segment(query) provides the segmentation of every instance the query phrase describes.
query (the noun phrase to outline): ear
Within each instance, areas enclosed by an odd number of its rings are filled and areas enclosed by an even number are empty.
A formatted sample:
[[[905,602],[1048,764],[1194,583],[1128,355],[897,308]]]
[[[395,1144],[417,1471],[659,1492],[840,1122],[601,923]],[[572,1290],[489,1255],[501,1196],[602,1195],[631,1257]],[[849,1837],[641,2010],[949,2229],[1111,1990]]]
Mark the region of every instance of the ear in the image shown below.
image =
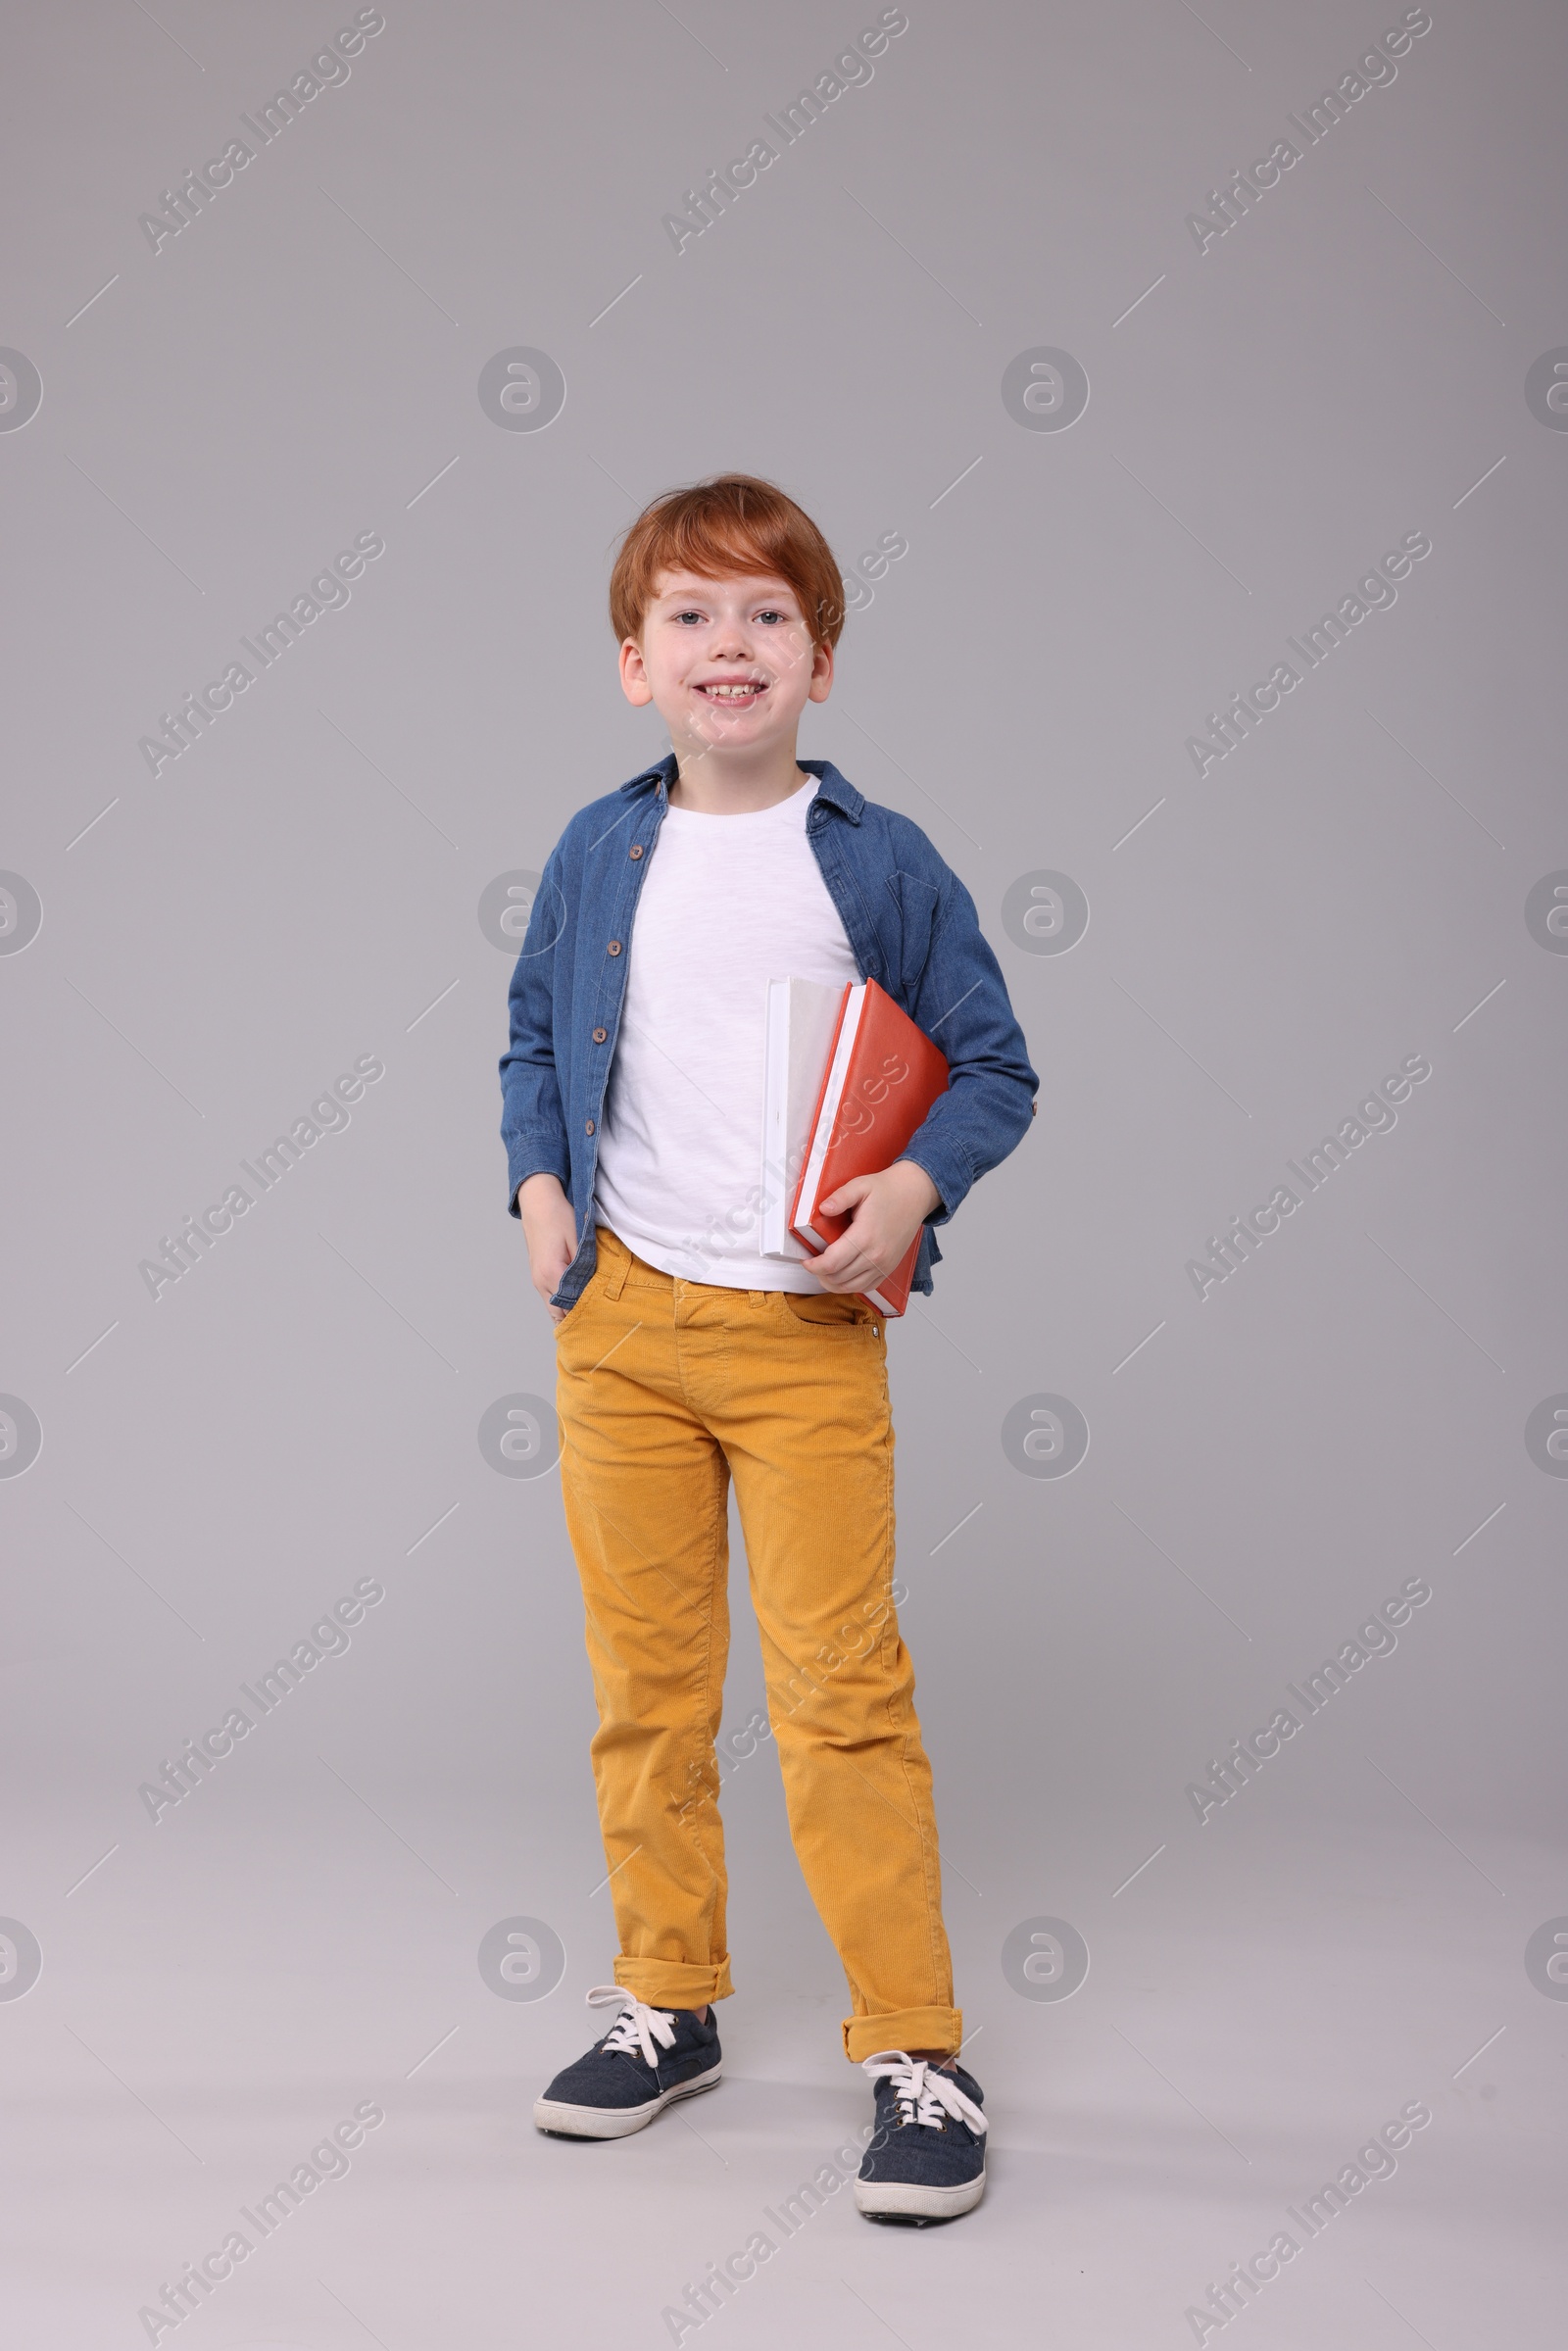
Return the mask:
[[[830,647],[818,644],[813,646],[811,681],[808,691],[808,699],[814,702],[824,702],[830,694],[834,673],[834,650]]]
[[[627,638],[621,645],[618,658],[620,681],[627,700],[635,707],[645,707],[654,699],[640,645],[634,638]]]

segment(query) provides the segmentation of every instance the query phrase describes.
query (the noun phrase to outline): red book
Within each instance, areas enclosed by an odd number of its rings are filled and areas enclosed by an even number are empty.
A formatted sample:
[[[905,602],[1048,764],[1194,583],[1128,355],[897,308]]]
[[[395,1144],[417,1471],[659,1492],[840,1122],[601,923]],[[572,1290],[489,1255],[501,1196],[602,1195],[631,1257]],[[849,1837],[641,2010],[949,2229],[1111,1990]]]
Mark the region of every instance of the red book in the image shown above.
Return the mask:
[[[850,1214],[824,1215],[818,1203],[853,1177],[884,1171],[897,1161],[949,1083],[948,1061],[936,1046],[875,981],[846,986],[790,1219],[790,1232],[805,1246],[820,1252],[849,1229]],[[866,1298],[890,1319],[906,1312],[921,1236],[917,1232],[903,1261]]]

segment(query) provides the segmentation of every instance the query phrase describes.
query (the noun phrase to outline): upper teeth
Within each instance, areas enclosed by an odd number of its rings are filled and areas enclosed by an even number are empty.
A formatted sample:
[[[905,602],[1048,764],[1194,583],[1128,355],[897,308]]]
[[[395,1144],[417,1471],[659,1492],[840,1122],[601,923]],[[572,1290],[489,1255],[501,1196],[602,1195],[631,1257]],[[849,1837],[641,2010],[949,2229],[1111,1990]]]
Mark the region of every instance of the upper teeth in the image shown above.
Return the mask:
[[[742,684],[714,684],[707,686],[704,690],[710,693],[730,697],[752,693],[760,689],[754,681]]]

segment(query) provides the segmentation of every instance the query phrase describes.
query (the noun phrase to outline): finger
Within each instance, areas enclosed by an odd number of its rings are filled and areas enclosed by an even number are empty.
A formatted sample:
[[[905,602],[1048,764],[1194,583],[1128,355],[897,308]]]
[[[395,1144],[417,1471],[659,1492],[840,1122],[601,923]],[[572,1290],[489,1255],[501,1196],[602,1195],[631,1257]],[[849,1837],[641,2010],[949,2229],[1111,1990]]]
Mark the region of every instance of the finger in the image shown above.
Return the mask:
[[[842,1280],[846,1266],[859,1254],[858,1249],[846,1239],[831,1246],[827,1250],[814,1254],[809,1260],[810,1271],[826,1286],[830,1286]]]
[[[839,1295],[867,1289],[877,1276],[876,1262],[858,1255],[828,1284],[823,1284]]]
[[[858,1264],[862,1253],[860,1248],[846,1237],[811,1261],[811,1265],[819,1280],[831,1284],[842,1284],[850,1270]]]
[[[852,1231],[844,1235],[822,1258],[815,1261],[819,1268],[825,1262],[829,1271],[841,1279],[852,1273],[858,1273],[874,1262],[879,1262],[885,1251],[879,1249],[877,1237],[871,1234],[858,1235]]]

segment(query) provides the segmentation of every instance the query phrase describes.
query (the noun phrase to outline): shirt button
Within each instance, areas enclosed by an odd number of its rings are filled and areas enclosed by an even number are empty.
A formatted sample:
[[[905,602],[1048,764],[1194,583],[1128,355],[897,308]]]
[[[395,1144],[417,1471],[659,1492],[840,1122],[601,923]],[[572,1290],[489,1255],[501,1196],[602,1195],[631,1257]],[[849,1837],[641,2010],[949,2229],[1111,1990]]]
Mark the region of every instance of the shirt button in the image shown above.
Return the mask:
[[[587,1135],[592,1136],[595,1131],[595,1121],[590,1117],[585,1123],[585,1131]]]
[[[621,943],[617,940],[611,940],[608,945],[608,953],[612,956],[618,956],[621,952]]]
[[[641,858],[644,853],[642,845],[633,845],[629,851],[630,857],[635,860]]]
[[[597,1044],[602,1044],[607,1040],[608,1032],[605,1027],[599,1026],[592,1031],[592,1040]]]

